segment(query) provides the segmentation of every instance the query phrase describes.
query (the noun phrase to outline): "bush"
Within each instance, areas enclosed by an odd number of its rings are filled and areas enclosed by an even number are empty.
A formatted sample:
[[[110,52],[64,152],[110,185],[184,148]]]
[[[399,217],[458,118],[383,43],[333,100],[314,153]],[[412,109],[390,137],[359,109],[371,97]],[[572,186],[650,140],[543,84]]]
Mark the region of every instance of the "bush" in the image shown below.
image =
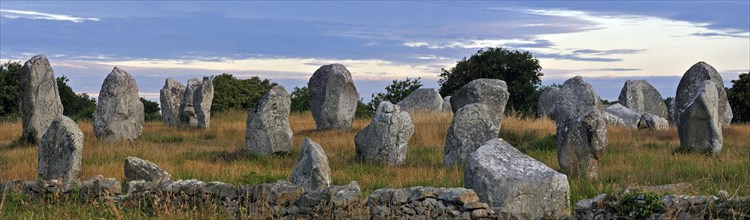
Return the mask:
[[[309,89],[305,86],[301,87],[294,87],[292,92],[291,95],[291,111],[294,112],[301,112],[310,111],[310,104]]]
[[[382,101],[388,101],[394,104],[396,104],[401,101],[414,91],[421,87],[422,83],[420,82],[421,78],[411,79],[407,77],[405,81],[393,80],[391,85],[388,85],[385,89],[387,93],[378,93],[372,95],[372,99],[367,105],[370,109],[370,110],[374,112]]]
[[[64,109],[63,114],[69,117],[73,120],[77,121],[83,119],[91,119],[93,114],[96,109],[96,101],[94,98],[90,97],[86,93],[76,94],[71,87],[67,84],[70,80],[64,75],[56,78],[58,87],[58,92],[60,96],[60,100],[62,104]]]
[[[0,67],[0,118],[6,119],[10,119],[18,117],[19,105],[19,84],[22,65],[18,62],[13,62],[9,61],[1,66]]]
[[[733,122],[738,123],[746,123],[750,121],[750,72],[746,73],[739,74],[739,79],[730,81],[733,83],[732,88],[727,89],[727,97],[731,107],[733,111]]]
[[[162,120],[160,113],[159,103],[145,99],[141,97],[140,100],[143,104],[144,108],[144,116],[146,121],[158,121]]]
[[[214,85],[214,97],[211,109],[216,113],[225,111],[231,109],[241,109],[247,111],[252,109],[256,101],[271,89],[276,84],[267,79],[261,79],[258,77],[254,77],[247,79],[238,79],[232,75],[227,73],[211,77]]]

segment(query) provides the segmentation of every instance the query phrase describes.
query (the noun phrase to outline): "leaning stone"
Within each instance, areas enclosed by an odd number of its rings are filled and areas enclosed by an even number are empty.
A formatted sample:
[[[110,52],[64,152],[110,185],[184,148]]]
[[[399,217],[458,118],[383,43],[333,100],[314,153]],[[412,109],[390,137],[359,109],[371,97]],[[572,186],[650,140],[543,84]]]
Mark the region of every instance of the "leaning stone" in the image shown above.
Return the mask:
[[[125,161],[124,170],[127,183],[136,180],[144,180],[148,182],[162,182],[167,181],[171,179],[171,175],[153,163],[136,157],[127,157]]]
[[[324,189],[330,186],[332,181],[331,176],[331,171],[329,166],[328,159],[323,149],[320,145],[305,137],[301,150],[299,161],[292,171],[290,178],[290,182],[303,187],[308,192]]]
[[[448,112],[452,112],[451,101],[450,103],[451,96],[447,96],[443,98],[443,102],[442,107],[441,106],[442,111]]]
[[[263,155],[278,153],[290,153],[292,150],[292,131],[288,120],[290,112],[291,98],[283,86],[274,86],[271,90],[264,95],[255,105],[253,109],[247,116],[246,133],[246,145],[248,150],[252,153]]]
[[[582,77],[576,76],[566,81],[563,85],[555,104],[555,110],[557,141],[557,159],[563,173],[570,175],[584,174],[594,178],[597,176],[597,164],[602,155],[607,144],[607,129],[602,114],[602,108],[600,98],[596,94],[591,85],[583,81]]]
[[[471,81],[459,89],[451,98],[451,106],[454,113],[466,105],[474,103],[480,103],[486,105],[489,112],[488,112],[498,128],[500,129],[504,115],[505,108],[509,98],[509,93],[507,87],[506,82],[498,79],[489,79],[483,78]]]
[[[514,212],[530,212],[534,217],[553,216],[560,216],[567,213],[570,196],[570,190],[566,175],[556,172],[542,163],[522,153],[502,139],[497,138],[489,141],[471,155],[464,172],[464,186],[477,192],[481,200],[494,207],[503,207]]]
[[[353,82],[350,72],[342,64],[332,64],[322,66],[313,74],[308,83],[310,98],[311,111],[318,130],[329,129],[338,129],[336,130],[350,129],[351,127],[358,101],[359,95]]]
[[[414,112],[419,111],[440,111],[443,104],[443,100],[440,95],[437,89],[431,88],[419,88],[411,93],[405,98],[401,101],[396,104],[404,111]]]
[[[97,138],[104,141],[133,140],[139,137],[142,133],[144,122],[144,107],[138,95],[138,88],[135,80],[129,73],[115,66],[111,73],[105,79],[98,97],[96,109],[93,115],[93,129]]]
[[[546,117],[554,120],[555,108],[555,102],[559,94],[560,88],[552,86],[544,89],[541,94],[538,101],[537,110],[537,117]]]
[[[23,131],[22,136],[23,141],[34,144],[38,143],[52,122],[59,116],[63,115],[63,108],[58,91],[57,82],[49,62],[45,56],[38,55],[33,57],[25,63],[21,70],[18,89],[19,93],[19,110],[22,120]]]
[[[212,104],[214,90],[212,80],[208,77],[203,77],[203,81],[197,78],[190,79],[184,93],[183,100],[180,106],[180,124],[184,127],[189,127],[206,128],[210,127],[210,112]]]
[[[76,123],[69,118],[61,115],[56,118],[51,124],[40,141],[38,153],[38,173],[40,178],[47,180],[58,179],[62,179],[66,186],[76,180],[81,170],[81,165],[84,136]]]
[[[610,123],[614,122],[618,125],[630,128],[638,128],[639,121],[641,120],[641,114],[630,109],[618,103],[619,104],[614,104],[603,108],[603,110],[611,115],[622,120],[609,120],[606,122]]]
[[[444,149],[444,167],[449,168],[457,165],[462,167],[468,159],[470,154],[480,147],[487,141],[498,137],[499,129],[494,123],[485,105],[477,103],[473,103],[463,107],[457,111],[454,115],[446,137]]]
[[[160,91],[160,105],[163,121],[165,125],[171,126],[175,126],[179,125],[179,120],[180,106],[184,96],[185,90],[185,86],[179,82],[170,77],[166,79],[164,87]]]
[[[650,113],[645,113],[641,115],[641,117],[640,121],[638,125],[638,128],[646,129],[665,130],[669,128],[669,123],[667,119]]]
[[[720,126],[726,126],[730,124],[733,117],[732,109],[727,99],[727,95],[724,89],[724,83],[721,76],[715,68],[702,61],[695,64],[685,72],[678,85],[675,98],[673,99],[674,106],[672,122],[678,127],[681,121],[680,117],[683,111],[687,109],[703,89],[704,85],[703,81],[708,80],[712,81],[717,91],[718,108],[717,112]]]
[[[668,112],[666,104],[665,104],[661,95],[654,87],[645,80],[627,80],[623,86],[618,98],[618,102],[629,109],[639,113],[649,113],[664,118],[668,117]]]
[[[404,111],[401,111],[399,107],[387,101],[383,101],[379,105],[374,118],[370,124],[362,130],[356,133],[355,138],[355,142],[357,157],[365,161],[390,165],[400,165],[405,163],[407,150],[407,145],[414,131],[414,126],[408,113]]]
[[[713,81],[705,80],[703,87],[698,89],[697,94],[687,107],[681,113],[679,119],[679,124],[677,125],[680,142],[682,148],[692,151],[701,152],[710,152],[715,154],[720,152],[723,146],[723,139],[721,125],[721,119],[719,106],[721,102],[718,90],[724,91],[723,89],[719,89]]]

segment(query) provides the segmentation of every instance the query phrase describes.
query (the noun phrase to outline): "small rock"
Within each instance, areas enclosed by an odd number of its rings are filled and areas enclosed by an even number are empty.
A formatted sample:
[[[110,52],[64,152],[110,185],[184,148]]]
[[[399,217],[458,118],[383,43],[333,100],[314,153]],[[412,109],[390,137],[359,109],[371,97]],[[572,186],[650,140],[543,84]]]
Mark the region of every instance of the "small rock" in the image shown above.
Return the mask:
[[[135,157],[127,157],[124,164],[124,168],[126,180],[126,182],[130,182],[136,180],[144,180],[147,182],[162,182],[171,180],[171,175],[161,168],[155,164],[151,162]]]
[[[290,178],[290,182],[303,187],[308,192],[324,189],[329,187],[332,181],[331,174],[331,170],[329,166],[328,159],[322,147],[310,139],[305,138],[303,143],[299,161],[292,171]]]
[[[405,98],[401,101],[396,104],[404,111],[414,112],[419,111],[439,111],[442,109],[443,101],[437,89],[431,88],[419,88],[411,93]]]

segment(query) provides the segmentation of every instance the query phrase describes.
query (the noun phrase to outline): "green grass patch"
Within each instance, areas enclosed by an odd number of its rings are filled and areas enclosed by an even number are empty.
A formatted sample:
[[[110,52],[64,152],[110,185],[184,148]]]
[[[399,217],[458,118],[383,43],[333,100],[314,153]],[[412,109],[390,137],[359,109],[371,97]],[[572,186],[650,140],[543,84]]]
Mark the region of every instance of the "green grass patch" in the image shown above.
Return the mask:
[[[164,144],[177,143],[181,143],[184,141],[184,137],[180,135],[176,135],[159,133],[157,134],[142,134],[141,139],[148,142]]]

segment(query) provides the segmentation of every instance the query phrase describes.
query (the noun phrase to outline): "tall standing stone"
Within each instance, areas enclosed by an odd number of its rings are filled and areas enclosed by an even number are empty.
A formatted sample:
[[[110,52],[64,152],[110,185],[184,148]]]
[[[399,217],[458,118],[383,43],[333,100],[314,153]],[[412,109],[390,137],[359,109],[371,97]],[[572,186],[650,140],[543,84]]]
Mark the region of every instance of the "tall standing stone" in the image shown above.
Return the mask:
[[[305,137],[301,150],[299,161],[293,170],[290,176],[290,182],[304,188],[305,192],[310,192],[325,189],[331,185],[332,181],[328,159],[322,147],[315,142]]]
[[[719,90],[717,90],[717,86],[712,80],[703,80],[703,87],[698,89],[697,93],[689,103],[691,103],[680,113],[679,118],[680,123],[677,127],[681,145],[684,148],[692,151],[701,152],[719,153],[723,145],[723,139],[721,126],[720,122],[721,120],[719,112],[720,100]]]
[[[499,129],[494,123],[485,105],[478,103],[473,103],[463,107],[457,111],[453,117],[452,122],[447,133],[444,149],[444,167],[449,168],[455,166],[463,166],[473,152],[480,147],[487,141],[498,137]]]
[[[160,91],[160,104],[162,116],[164,124],[171,126],[175,126],[179,125],[180,106],[183,99],[184,95],[186,89],[184,85],[170,77],[166,79],[164,87]]]
[[[352,79],[350,72],[342,64],[331,64],[322,66],[313,74],[308,83],[310,98],[311,111],[318,130],[327,129],[338,129],[336,130],[350,129],[353,121],[359,96]]]
[[[601,157],[607,144],[607,133],[606,124],[602,117],[602,107],[599,96],[597,96],[591,85],[583,81],[582,77],[576,76],[566,81],[561,88],[560,93],[555,104],[556,131],[557,135],[557,159],[563,173],[570,175],[580,175],[584,174],[595,178],[597,175],[597,164]]]
[[[66,116],[60,115],[51,124],[40,141],[38,152],[38,173],[39,177],[46,180],[62,179],[66,186],[73,181],[77,181],[78,176],[81,170],[82,153],[84,137],[81,131],[75,122]]]
[[[63,107],[61,103],[54,72],[45,56],[38,55],[33,57],[25,63],[21,70],[19,86],[20,88],[19,109],[22,119],[23,132],[22,135],[22,140],[29,143],[37,143],[55,118],[63,114]]]
[[[197,78],[190,79],[184,93],[183,100],[180,106],[180,125],[184,127],[189,127],[206,128],[210,127],[210,114],[214,92],[212,80],[208,77],[203,77],[203,81]]]
[[[661,95],[654,87],[645,80],[627,80],[623,86],[618,98],[618,103],[638,113],[649,113],[664,118],[668,118],[668,110],[666,104],[665,104]]]
[[[702,61],[695,64],[685,72],[678,85],[675,97],[673,101],[674,105],[672,122],[677,126],[679,126],[682,112],[690,105],[699,92],[704,85],[703,80],[711,80],[717,88],[718,96],[718,106],[719,122],[722,127],[730,124],[733,117],[732,109],[727,99],[726,93],[724,89],[724,84],[721,76],[715,68]]]
[[[387,101],[383,101],[379,105],[374,118],[370,124],[362,130],[356,133],[355,139],[357,157],[365,161],[390,165],[400,165],[406,162],[407,145],[414,131],[414,127],[407,112],[401,111],[399,107]]]
[[[454,113],[466,105],[474,103],[480,103],[487,106],[488,112],[495,123],[497,127],[501,127],[502,122],[504,115],[505,108],[509,98],[509,93],[507,87],[506,82],[501,80],[483,78],[474,80],[460,88],[451,98],[451,106]]]
[[[129,73],[115,66],[111,73],[105,78],[99,94],[96,109],[93,115],[93,129],[97,138],[104,141],[133,140],[139,137],[142,133],[144,122],[144,107],[138,95],[138,88],[135,80]]]
[[[437,89],[431,88],[419,88],[411,93],[405,98],[396,104],[404,111],[408,111],[412,112],[419,111],[440,111],[443,104],[443,100],[440,95]]]
[[[290,153],[292,150],[292,137],[293,133],[288,120],[290,112],[291,98],[283,86],[274,86],[271,90],[264,95],[255,105],[252,111],[248,114],[246,128],[246,145],[248,150],[252,153],[263,155],[278,153]]]
[[[441,106],[442,111],[448,112],[452,112],[451,101],[450,103],[451,96],[447,96],[443,98],[443,102],[442,107]]]
[[[557,97],[561,88],[552,86],[544,89],[541,94],[538,101],[537,110],[537,116],[541,118],[542,117],[546,117],[552,119],[554,119],[555,108],[555,104]]]

